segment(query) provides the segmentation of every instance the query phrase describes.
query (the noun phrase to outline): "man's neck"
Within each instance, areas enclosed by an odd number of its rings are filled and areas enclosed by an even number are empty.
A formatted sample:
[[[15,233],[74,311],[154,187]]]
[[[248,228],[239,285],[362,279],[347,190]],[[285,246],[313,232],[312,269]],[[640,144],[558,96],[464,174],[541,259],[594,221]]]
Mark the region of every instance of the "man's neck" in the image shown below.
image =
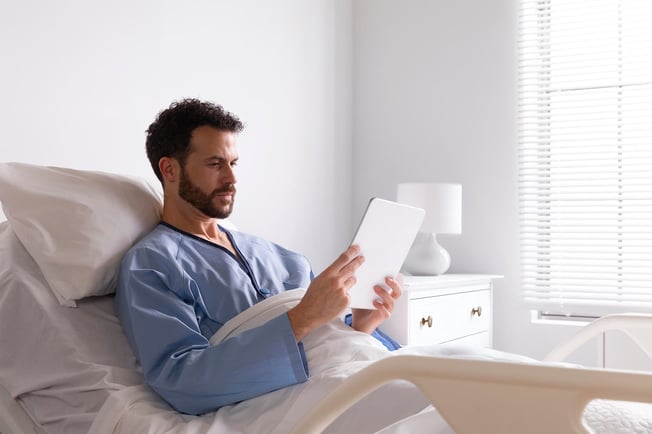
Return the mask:
[[[171,225],[183,231],[218,244],[223,244],[227,238],[220,230],[217,224],[217,219],[212,218],[200,215],[198,211],[194,211],[183,213],[179,208],[166,206],[164,205],[161,220],[166,223]]]
[[[219,245],[228,250],[235,256],[241,258],[226,233],[220,230],[217,223],[217,219],[210,218],[202,219],[194,219],[184,218],[184,216],[177,213],[165,212],[165,206],[161,220],[166,223],[188,233],[209,241],[215,244]]]

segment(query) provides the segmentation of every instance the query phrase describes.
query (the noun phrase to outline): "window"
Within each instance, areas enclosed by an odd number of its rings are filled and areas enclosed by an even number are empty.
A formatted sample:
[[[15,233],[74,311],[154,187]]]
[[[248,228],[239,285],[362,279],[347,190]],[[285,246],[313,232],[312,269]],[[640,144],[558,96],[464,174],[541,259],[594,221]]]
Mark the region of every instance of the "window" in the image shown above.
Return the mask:
[[[520,5],[519,30],[519,195],[521,238],[521,269],[524,297],[529,306],[544,312],[567,314],[601,314],[626,311],[652,311],[652,0],[521,0]]]

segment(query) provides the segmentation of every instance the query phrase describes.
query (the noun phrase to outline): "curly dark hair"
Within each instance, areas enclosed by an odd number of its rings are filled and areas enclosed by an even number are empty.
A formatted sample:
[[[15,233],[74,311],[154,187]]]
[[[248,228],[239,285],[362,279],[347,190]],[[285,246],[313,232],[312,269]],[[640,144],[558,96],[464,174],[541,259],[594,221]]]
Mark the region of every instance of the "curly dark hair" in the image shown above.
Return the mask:
[[[225,110],[222,106],[192,98],[187,98],[173,103],[166,109],[160,112],[147,130],[146,145],[146,152],[151,165],[158,179],[163,183],[163,179],[158,164],[161,157],[171,157],[177,159],[183,166],[190,149],[190,142],[192,131],[197,128],[206,125],[229,132],[238,133],[244,129],[244,125],[237,116]]]

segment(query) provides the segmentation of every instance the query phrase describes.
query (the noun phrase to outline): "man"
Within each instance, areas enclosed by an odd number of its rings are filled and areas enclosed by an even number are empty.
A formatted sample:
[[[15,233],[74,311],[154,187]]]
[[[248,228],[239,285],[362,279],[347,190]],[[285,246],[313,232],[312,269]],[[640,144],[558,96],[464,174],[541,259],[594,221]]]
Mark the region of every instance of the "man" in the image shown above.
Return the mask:
[[[308,380],[309,370],[301,340],[312,331],[340,316],[349,304],[348,289],[355,283],[355,271],[364,261],[357,246],[350,247],[314,279],[309,263],[303,256],[263,239],[219,226],[217,220],[227,218],[233,210],[237,181],[235,170],[238,159],[235,136],[244,128],[239,119],[219,106],[193,99],[176,102],[160,113],[147,132],[146,147],[149,160],[164,189],[164,207],[160,224],[129,251],[123,259],[116,298],[117,311],[134,352],[143,369],[146,382],[179,412],[198,414]],[[209,344],[210,337],[230,319],[258,302],[278,293],[301,287],[307,289],[303,298],[294,308],[262,325],[213,346]],[[390,314],[402,288],[394,279],[386,279],[391,292],[376,286],[378,297],[374,310],[352,309],[351,324],[353,329],[373,334],[380,339],[387,338],[374,330]]]

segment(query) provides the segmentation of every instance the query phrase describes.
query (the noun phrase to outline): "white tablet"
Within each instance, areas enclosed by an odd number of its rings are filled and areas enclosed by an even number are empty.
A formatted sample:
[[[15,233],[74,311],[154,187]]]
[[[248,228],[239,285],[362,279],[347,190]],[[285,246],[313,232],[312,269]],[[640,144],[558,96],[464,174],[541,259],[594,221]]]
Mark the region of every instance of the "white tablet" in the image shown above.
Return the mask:
[[[362,218],[352,243],[361,246],[361,254],[365,257],[365,261],[356,272],[356,283],[349,291],[351,299],[350,307],[355,308],[375,309],[373,302],[378,297],[373,290],[374,285],[388,286],[384,283],[386,277],[396,277],[421,226],[426,212],[422,209],[378,198],[372,198]]]

